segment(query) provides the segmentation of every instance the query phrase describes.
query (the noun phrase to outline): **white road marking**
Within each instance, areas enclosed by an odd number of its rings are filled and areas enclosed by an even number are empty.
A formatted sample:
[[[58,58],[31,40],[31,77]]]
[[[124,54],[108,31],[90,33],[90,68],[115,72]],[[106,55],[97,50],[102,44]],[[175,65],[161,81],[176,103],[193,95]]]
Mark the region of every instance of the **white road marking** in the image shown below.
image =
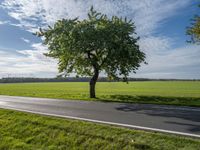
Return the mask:
[[[42,112],[33,111],[29,110],[21,109],[16,108],[7,106],[5,107],[1,107],[0,105],[0,108],[6,109],[10,109],[20,111],[36,114],[44,115],[49,116],[59,117],[63,118],[79,120],[91,122],[97,123],[106,124],[112,125],[125,127],[130,128],[142,130],[152,131],[159,132],[174,134],[180,135],[193,137],[200,138],[200,135],[196,134],[187,133],[174,131],[161,129],[153,128],[146,127],[133,125],[120,123],[105,121],[90,119],[85,118],[77,117],[62,115],[48,113]]]
[[[6,105],[7,102],[3,101],[0,101],[0,105]]]

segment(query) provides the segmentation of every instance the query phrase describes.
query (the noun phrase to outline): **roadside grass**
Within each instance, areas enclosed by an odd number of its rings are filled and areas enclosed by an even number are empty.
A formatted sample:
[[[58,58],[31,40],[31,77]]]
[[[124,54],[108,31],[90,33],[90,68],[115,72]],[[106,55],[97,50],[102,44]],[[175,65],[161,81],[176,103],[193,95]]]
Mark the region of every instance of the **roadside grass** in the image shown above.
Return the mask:
[[[88,94],[89,86],[88,82],[76,82],[54,83],[28,83],[6,84],[0,84],[0,95],[22,96],[39,97],[47,98],[68,99],[89,100],[93,101],[116,102],[141,103],[156,104],[177,105],[188,106],[200,106],[200,81],[146,81],[144,82],[129,82],[129,84],[124,83],[120,82],[98,82],[96,89],[97,99],[90,99]]]
[[[63,149],[90,149],[95,150],[108,149],[108,150],[112,149],[151,150],[151,149],[158,150],[171,150],[175,149],[188,150],[195,150],[200,149],[200,139],[198,139],[167,134],[150,132],[144,131],[134,130],[106,125],[102,125],[98,124],[81,121],[60,118],[50,117],[9,110],[0,109],[0,149],[3,150],[35,150],[46,149],[50,150]]]

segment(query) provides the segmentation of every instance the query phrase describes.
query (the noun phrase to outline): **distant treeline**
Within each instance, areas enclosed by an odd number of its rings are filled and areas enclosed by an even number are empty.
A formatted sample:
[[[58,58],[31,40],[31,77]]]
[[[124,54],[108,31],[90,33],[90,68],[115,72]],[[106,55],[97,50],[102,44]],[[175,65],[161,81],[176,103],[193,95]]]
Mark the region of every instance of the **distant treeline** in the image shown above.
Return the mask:
[[[21,78],[14,78],[10,77],[8,78],[4,78],[0,79],[0,83],[20,83],[37,82],[89,82],[90,80],[91,79],[87,77],[77,78],[73,77],[61,78],[25,78],[19,77]],[[200,79],[156,79],[140,78],[130,78],[127,80],[132,81],[200,81]],[[98,82],[118,82],[114,80],[109,80],[108,78],[104,77],[100,77],[98,80]]]

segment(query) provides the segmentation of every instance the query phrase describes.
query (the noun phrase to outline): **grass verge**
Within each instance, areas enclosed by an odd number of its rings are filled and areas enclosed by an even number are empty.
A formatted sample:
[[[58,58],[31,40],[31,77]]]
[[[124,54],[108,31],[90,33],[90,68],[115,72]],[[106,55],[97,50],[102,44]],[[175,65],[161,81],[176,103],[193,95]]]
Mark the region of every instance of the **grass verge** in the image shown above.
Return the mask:
[[[86,122],[66,119],[51,117],[43,116],[21,112],[9,110],[0,109],[0,149],[5,150],[9,149],[10,150],[14,149],[25,150],[46,149],[51,150],[62,149],[90,149],[94,150],[105,149],[128,149],[149,150],[153,149],[158,150],[170,150],[174,149],[189,150],[195,150],[200,149],[200,140],[186,137],[182,137],[174,135],[170,135],[161,133],[156,133],[129,129],[117,127]]]

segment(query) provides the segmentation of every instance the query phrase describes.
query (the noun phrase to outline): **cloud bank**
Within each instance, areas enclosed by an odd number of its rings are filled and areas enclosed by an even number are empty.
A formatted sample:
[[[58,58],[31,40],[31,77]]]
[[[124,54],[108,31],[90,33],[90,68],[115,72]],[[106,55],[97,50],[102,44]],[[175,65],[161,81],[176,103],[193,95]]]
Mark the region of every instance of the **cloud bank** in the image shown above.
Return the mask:
[[[4,50],[0,50],[0,67],[1,65],[0,73],[0,77],[6,77],[10,76],[15,77],[41,77],[46,77],[46,76],[50,77],[54,77],[57,70],[56,61],[46,57],[42,54],[48,51],[47,50],[45,46],[44,46],[40,43],[35,43],[31,45],[32,49],[30,50],[19,50],[14,53],[12,52],[7,52]]]

